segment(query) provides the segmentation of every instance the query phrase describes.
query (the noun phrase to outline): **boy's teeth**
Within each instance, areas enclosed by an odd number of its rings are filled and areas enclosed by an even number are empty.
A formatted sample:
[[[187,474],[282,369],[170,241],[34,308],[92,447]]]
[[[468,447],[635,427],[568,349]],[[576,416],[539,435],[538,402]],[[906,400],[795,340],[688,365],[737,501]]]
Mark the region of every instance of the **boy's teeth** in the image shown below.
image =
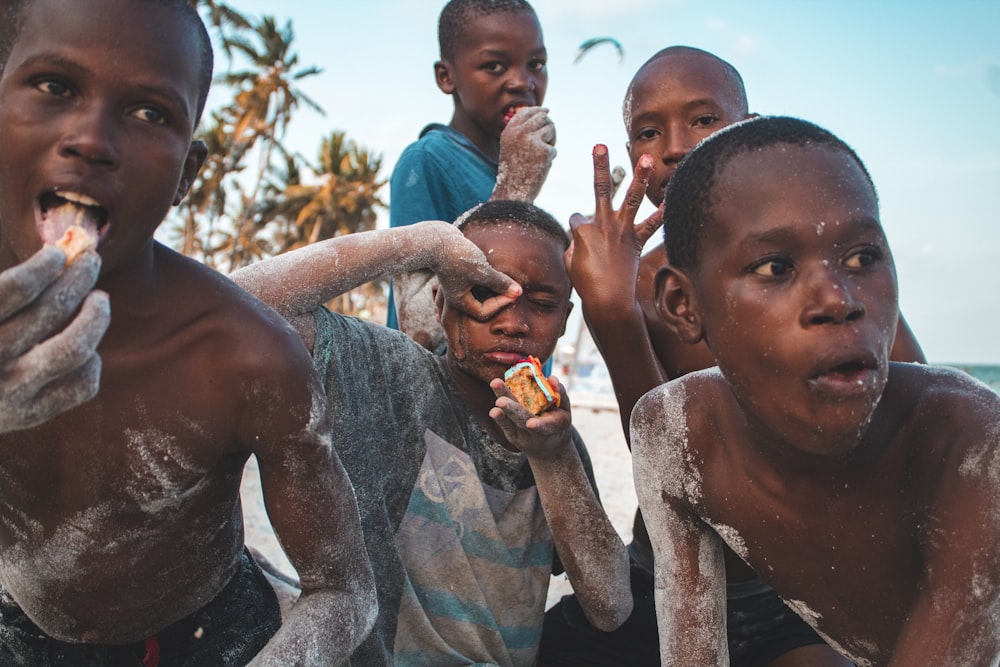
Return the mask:
[[[65,200],[86,206],[90,206],[94,207],[98,206],[98,202],[87,196],[82,194],[68,191],[58,192],[57,190],[57,195],[61,198]]]

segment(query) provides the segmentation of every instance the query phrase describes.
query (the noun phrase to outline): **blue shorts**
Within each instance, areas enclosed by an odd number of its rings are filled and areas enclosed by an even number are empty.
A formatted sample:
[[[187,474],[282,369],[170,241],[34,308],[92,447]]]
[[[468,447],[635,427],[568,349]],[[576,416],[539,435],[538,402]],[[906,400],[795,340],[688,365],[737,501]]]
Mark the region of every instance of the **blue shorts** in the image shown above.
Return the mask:
[[[659,667],[660,663],[653,580],[649,550],[633,542],[629,545],[631,585],[634,603],[633,613],[620,628],[611,632],[604,632],[590,625],[574,595],[568,595],[546,612],[539,650],[538,667]],[[804,646],[824,643],[817,633],[786,605],[775,592],[759,579],[728,587],[727,620],[730,660],[731,667],[762,667],[791,650]]]
[[[0,667],[234,667],[246,665],[277,631],[281,623],[279,606],[273,590],[250,555],[244,550],[239,569],[216,598],[186,618],[171,625],[143,642],[119,646],[67,643],[49,637],[31,621],[4,591],[0,596]]]

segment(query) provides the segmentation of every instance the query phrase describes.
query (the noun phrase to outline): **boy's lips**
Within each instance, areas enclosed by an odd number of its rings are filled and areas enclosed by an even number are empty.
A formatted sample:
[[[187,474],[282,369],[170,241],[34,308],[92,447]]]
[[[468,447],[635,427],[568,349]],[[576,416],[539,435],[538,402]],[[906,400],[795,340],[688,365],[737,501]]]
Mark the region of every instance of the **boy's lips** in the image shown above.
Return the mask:
[[[529,105],[525,103],[516,103],[507,106],[504,110],[503,119],[505,125],[510,122],[519,109]]]
[[[74,191],[56,188],[40,195],[37,200],[36,225],[42,241],[47,244],[54,244],[60,239],[68,228],[74,225],[78,225],[86,230],[95,238],[100,239],[108,232],[109,212],[90,196]]]
[[[810,375],[807,381],[810,387],[828,395],[845,398],[861,395],[866,395],[878,389],[880,365],[876,356],[868,351],[849,354],[844,354],[824,360]]]
[[[528,353],[517,350],[495,350],[484,353],[484,356],[495,363],[505,366],[512,366],[519,361],[528,357]]]

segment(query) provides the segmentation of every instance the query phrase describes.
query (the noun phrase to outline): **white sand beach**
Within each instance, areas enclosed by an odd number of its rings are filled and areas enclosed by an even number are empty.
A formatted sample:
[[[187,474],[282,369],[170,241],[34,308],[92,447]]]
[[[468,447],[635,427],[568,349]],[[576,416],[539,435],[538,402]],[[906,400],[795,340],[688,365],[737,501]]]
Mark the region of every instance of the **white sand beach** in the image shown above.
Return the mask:
[[[586,443],[592,459],[602,502],[614,525],[626,543],[630,540],[633,516],[637,505],[632,476],[631,461],[622,432],[618,410],[609,394],[587,394],[570,391],[574,424]],[[243,480],[242,494],[247,543],[260,551],[273,563],[287,572],[293,571],[273,534],[263,506],[255,458],[251,458],[246,467]],[[565,576],[553,577],[548,596],[549,606],[572,589]]]

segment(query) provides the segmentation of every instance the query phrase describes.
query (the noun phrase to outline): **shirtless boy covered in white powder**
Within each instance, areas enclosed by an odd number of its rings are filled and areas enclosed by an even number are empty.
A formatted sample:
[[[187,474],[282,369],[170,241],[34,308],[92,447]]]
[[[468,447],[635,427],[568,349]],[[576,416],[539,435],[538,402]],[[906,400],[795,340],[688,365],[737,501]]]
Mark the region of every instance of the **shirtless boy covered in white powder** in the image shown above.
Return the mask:
[[[99,363],[86,353],[99,338],[100,381],[98,395],[81,405],[0,434],[0,665],[237,665],[340,664],[362,639],[375,617],[374,586],[362,543],[356,502],[345,472],[334,453],[320,385],[308,355],[295,334],[277,314],[215,272],[156,243],[151,236],[170,208],[184,197],[205,155],[205,145],[191,140],[212,78],[211,43],[195,8],[185,0],[26,0],[10,3],[0,51],[0,285],[14,272],[47,263],[62,271],[66,256],[52,244],[78,219],[99,238],[97,253],[86,251],[63,274],[73,290],[55,282],[71,312],[96,283],[98,297],[85,297],[84,319],[109,296],[111,317],[104,337],[93,324],[65,330],[91,370]],[[274,593],[244,548],[239,490],[243,465],[251,454],[258,458],[268,515],[303,584],[304,593],[282,624]]]
[[[633,412],[631,429],[637,490],[654,549],[657,609],[663,665],[727,665],[723,542],[736,552],[834,647],[862,667],[917,665],[996,665],[1000,654],[1000,522],[1000,398],[983,385],[955,371],[887,361],[898,321],[897,282],[870,177],[854,151],[825,130],[793,118],[764,118],[738,123],[703,141],[679,166],[667,188],[664,224],[670,266],[658,304],[668,325],[687,343],[706,342],[719,368],[688,374],[646,394]]]

